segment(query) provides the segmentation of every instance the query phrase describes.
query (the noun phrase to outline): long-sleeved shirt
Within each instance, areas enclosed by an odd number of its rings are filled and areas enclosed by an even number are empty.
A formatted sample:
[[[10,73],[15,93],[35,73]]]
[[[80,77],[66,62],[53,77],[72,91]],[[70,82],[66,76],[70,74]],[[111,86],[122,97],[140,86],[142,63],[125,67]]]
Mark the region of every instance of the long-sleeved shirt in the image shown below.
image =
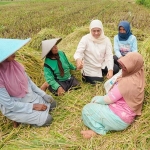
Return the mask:
[[[137,52],[138,51],[137,48],[137,40],[135,36],[133,35],[129,36],[129,38],[125,41],[119,41],[118,35],[117,34],[114,38],[114,50],[115,54],[119,59],[121,56],[125,56],[128,52]]]
[[[47,118],[49,111],[50,103],[45,102],[43,98],[42,98],[46,93],[37,87],[27,75],[28,81],[28,93],[23,98],[11,97],[7,91],[6,88],[0,88],[0,109],[3,115],[7,117],[12,120],[19,122],[30,124],[35,124],[40,126],[44,124]],[[35,103],[44,104],[48,106],[47,110],[43,111],[37,111],[33,110],[33,104]]]
[[[76,60],[78,59],[82,59],[84,63],[83,65],[83,69],[81,71],[85,76],[98,77],[102,77],[102,70],[100,69],[104,69],[107,65],[108,70],[113,70],[113,65],[114,65],[113,61],[112,46],[110,39],[107,36],[104,42],[100,43],[95,43],[91,40],[88,37],[88,35],[84,35],[86,36],[83,36],[79,43],[76,51],[74,55],[74,59]]]
[[[60,73],[57,60],[55,59],[46,58],[45,60],[45,64],[46,64],[50,67],[44,67],[44,74],[46,81],[52,88],[52,89],[57,90],[60,85],[59,84],[56,80],[56,79],[60,81],[64,81],[69,79],[71,77],[70,70],[74,70],[77,68],[74,65],[69,62],[64,52],[62,51],[58,51],[58,52],[62,66],[64,70],[64,74],[63,78],[60,74]]]

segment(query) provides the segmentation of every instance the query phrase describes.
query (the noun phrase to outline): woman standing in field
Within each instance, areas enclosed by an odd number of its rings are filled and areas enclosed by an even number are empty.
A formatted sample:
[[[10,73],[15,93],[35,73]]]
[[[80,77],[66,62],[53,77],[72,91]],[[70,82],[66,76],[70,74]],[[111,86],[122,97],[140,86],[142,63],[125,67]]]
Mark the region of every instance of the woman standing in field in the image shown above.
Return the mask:
[[[58,51],[57,44],[63,39],[59,38],[56,38],[54,39],[42,41],[42,59],[46,57],[44,64],[44,74],[46,81],[41,87],[41,89],[45,91],[47,88],[53,93],[56,95],[61,95],[65,92],[75,87],[79,86],[79,83],[75,77],[74,77],[70,74],[70,70],[76,70],[76,67],[69,62],[64,52],[59,50]]]
[[[137,115],[141,115],[141,111],[144,98],[145,77],[144,76],[144,64],[142,56],[137,52],[129,52],[127,55],[118,59],[118,63],[119,63],[122,69],[122,76],[118,77],[117,81],[114,84],[112,88],[108,93],[107,95],[103,96],[97,96],[93,97],[91,103],[85,105],[82,111],[82,116],[84,124],[92,130],[81,131],[81,135],[82,134],[84,138],[90,138],[95,135],[98,134],[104,135],[109,131],[113,130],[118,131],[126,129],[134,120]]]
[[[130,25],[129,22],[125,21],[121,21],[119,24],[118,29],[119,33],[114,38],[114,53],[115,51],[114,59],[114,63],[119,66],[118,61],[117,63],[118,58],[120,58],[124,56],[129,52],[137,52],[137,40],[135,36],[131,33]]]
[[[52,108],[56,107],[56,103],[53,98],[52,96],[48,95],[43,91],[36,86],[25,72],[25,70],[23,66],[15,60],[15,52],[28,42],[30,39],[23,40],[13,39],[0,39],[0,54],[1,52],[0,59],[0,109],[3,115],[10,119],[14,121],[14,127],[18,126],[18,123],[22,123],[29,124],[36,126],[45,126],[49,125],[52,121],[52,117],[49,113],[49,112]]]
[[[76,51],[74,55],[74,59],[76,60],[77,69],[81,69],[82,76],[83,81],[88,82],[92,84],[94,84],[97,82],[101,82],[105,79],[103,79],[103,75],[107,75],[108,80],[110,78],[119,71],[119,68],[115,65],[114,64],[112,50],[112,45],[110,39],[104,35],[103,26],[101,21],[99,20],[93,20],[90,24],[90,33],[82,37],[82,38],[79,43]]]

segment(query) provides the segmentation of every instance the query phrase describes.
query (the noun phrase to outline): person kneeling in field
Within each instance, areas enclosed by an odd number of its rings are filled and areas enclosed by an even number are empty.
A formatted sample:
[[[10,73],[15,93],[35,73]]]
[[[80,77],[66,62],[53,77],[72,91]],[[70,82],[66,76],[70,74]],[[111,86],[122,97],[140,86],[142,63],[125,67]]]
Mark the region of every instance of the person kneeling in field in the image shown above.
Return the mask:
[[[98,82],[103,82],[104,80],[104,78],[105,74],[107,78],[110,79],[114,74],[118,73],[119,69],[117,65],[115,65],[113,60],[112,45],[110,40],[106,35],[105,37],[103,26],[101,21],[96,19],[97,20],[92,20],[90,24],[90,33],[83,36],[80,41],[77,47],[76,51],[74,55],[74,60],[75,58],[77,69],[79,70],[80,68],[82,75],[82,81],[87,82],[91,84],[95,84]]]
[[[119,34],[115,35],[114,40],[114,49],[115,55],[113,56],[114,60],[114,63],[119,67],[118,61],[117,60],[122,57],[123,57],[129,52],[137,52],[138,50],[137,45],[137,41],[136,37],[132,34],[130,24],[128,21],[120,21],[119,25],[118,26],[118,33]]]
[[[44,64],[44,74],[46,81],[41,87],[41,88],[44,92],[48,88],[50,92],[51,92],[56,95],[61,95],[65,92],[71,89],[79,88],[80,86],[78,85],[80,85],[77,79],[70,74],[70,70],[76,70],[76,67],[69,62],[64,52],[59,50],[58,51],[57,44],[63,39],[59,38],[54,38],[56,39],[46,40],[42,41],[42,59],[46,57]]]
[[[0,39],[0,54],[1,52],[0,59],[0,109],[3,115],[10,119],[14,121],[14,127],[18,127],[19,123],[23,123],[32,125],[37,126],[49,126],[52,121],[52,117],[49,113],[49,111],[56,107],[56,103],[52,96],[48,95],[34,84],[27,74],[25,72],[23,65],[22,65],[13,59],[15,59],[15,52],[28,42],[30,39],[23,40],[13,39]]]
[[[84,124],[92,130],[81,131],[81,135],[82,134],[84,138],[90,138],[95,135],[97,134],[104,135],[109,131],[113,130],[118,131],[126,129],[135,119],[136,115],[141,115],[141,111],[144,98],[145,77],[144,76],[144,64],[142,56],[137,52],[130,52],[125,56],[120,58],[118,61],[122,69],[122,75],[119,77],[117,79],[113,86],[110,90],[107,95],[103,96],[97,96],[93,97],[91,103],[85,105],[82,111],[82,116]]]

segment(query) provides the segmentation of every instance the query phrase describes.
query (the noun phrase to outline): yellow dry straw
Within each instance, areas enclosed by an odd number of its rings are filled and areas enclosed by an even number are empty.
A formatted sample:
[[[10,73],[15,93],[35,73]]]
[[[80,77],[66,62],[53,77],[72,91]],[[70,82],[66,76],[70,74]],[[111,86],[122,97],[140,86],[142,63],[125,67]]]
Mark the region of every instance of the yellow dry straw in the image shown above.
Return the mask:
[[[44,82],[43,67],[43,60],[40,59],[40,55],[33,50],[33,49],[26,46],[27,47],[25,47],[18,51],[16,56],[17,56],[16,58],[19,62],[23,64],[27,73],[37,86],[41,86]]]
[[[82,89],[77,91],[77,93],[69,92],[65,95],[62,97],[56,98],[59,99],[60,104],[59,105],[56,109],[54,116],[56,116],[57,121],[53,122],[53,127],[57,128],[60,134],[60,136],[63,135],[65,139],[66,138],[70,138],[70,128],[73,133],[75,136],[77,131],[81,130],[81,118],[79,117],[81,112],[81,108],[82,108],[84,103],[85,105],[90,99],[92,97],[99,94],[100,95],[104,94],[103,83],[99,83],[94,88],[87,84],[82,84]],[[139,136],[139,132],[142,134],[149,131],[148,124],[149,120],[147,110],[149,110],[149,106],[144,103],[144,107],[142,115],[139,119],[137,119],[135,123],[126,131],[122,131],[122,132],[118,134],[118,132],[114,133],[98,139],[95,138],[95,142],[94,140],[92,145],[97,145],[96,141],[99,142],[100,145],[99,145],[102,149],[110,146],[114,147],[115,150],[117,146],[117,145],[113,144],[113,142],[118,141],[117,138],[121,139],[122,138],[123,138],[121,134],[124,134],[127,138],[129,133],[133,133],[134,134],[130,134],[129,141],[133,141],[139,138],[139,140],[147,140],[146,136],[142,137]],[[40,59],[40,51],[36,51],[32,48],[28,46],[31,44],[28,45],[17,52],[17,60],[22,63],[25,67],[28,74],[33,80],[36,84],[40,86],[43,82],[44,81],[43,74],[43,60]],[[18,134],[18,130],[12,130],[12,125],[9,123],[12,121],[10,121],[1,115],[0,114],[0,118],[3,128],[3,134],[2,132],[3,139],[2,144],[7,143],[9,140],[11,145],[11,143],[14,135]],[[68,46],[71,46],[75,48],[77,45],[74,44],[80,39],[83,34],[88,32],[88,27],[85,31],[81,32],[80,28],[78,33],[74,33],[76,34],[76,36],[70,35],[65,38],[65,40],[60,43],[60,49],[62,44],[62,46],[63,46],[65,51],[66,50],[67,50],[68,54],[73,55],[73,51],[76,49],[71,49],[72,48]],[[140,53],[143,55],[145,62],[147,85],[150,80],[148,75],[150,71],[149,65],[150,45],[150,40],[148,37],[147,39],[140,43]],[[149,93],[148,86],[146,86],[146,100],[148,100]],[[125,139],[123,139],[117,143],[118,147],[122,144],[120,143],[125,141]],[[107,142],[111,142],[112,136],[115,140],[110,144]],[[72,122],[72,117],[74,117],[74,115],[76,119],[77,120]],[[57,130],[50,130],[51,133],[56,132],[57,135]],[[102,143],[104,142],[100,142],[97,140],[108,141],[103,144]],[[133,143],[127,146],[134,147],[134,143]],[[78,137],[74,137],[76,143],[78,139]],[[109,33],[109,30],[106,29],[106,33]],[[28,144],[33,144],[30,140]],[[3,120],[7,122],[5,125]],[[71,98],[76,97],[75,100]],[[67,121],[65,118],[67,114]],[[70,48],[71,50],[71,54],[69,50]],[[9,134],[6,137],[5,134]],[[136,138],[133,136],[137,135]],[[67,49],[64,48],[66,48],[66,44],[67,45]],[[84,145],[86,143],[83,143],[83,147]],[[73,127],[71,126],[69,125],[73,125]],[[41,138],[39,141],[42,140]],[[86,128],[85,125],[84,128]],[[63,110],[62,108],[63,105]],[[63,115],[64,112],[64,117]],[[64,120],[63,122],[61,121]],[[59,124],[57,123],[60,122]],[[61,122],[61,127],[60,125]],[[75,43],[74,42],[75,39]]]
[[[56,30],[47,28],[42,29],[39,33],[38,33],[34,36],[29,44],[29,48],[30,46],[31,48],[41,50],[41,44],[43,40],[45,40],[59,37],[63,38],[63,35],[59,34],[57,34],[58,32]]]
[[[142,42],[142,46],[140,48],[140,52],[142,55],[144,59],[145,71],[146,83],[145,92],[145,96],[148,97],[150,96],[150,89],[149,91],[150,83],[150,75],[149,77],[150,71],[150,59],[149,61],[150,55],[150,37],[149,37],[144,41]]]

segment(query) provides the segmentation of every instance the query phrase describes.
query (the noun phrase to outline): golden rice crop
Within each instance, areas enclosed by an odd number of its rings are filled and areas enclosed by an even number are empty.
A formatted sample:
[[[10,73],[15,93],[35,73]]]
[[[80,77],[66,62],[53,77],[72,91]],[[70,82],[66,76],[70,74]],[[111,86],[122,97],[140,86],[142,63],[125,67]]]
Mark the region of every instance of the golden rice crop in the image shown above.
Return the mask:
[[[37,150],[41,149],[44,150],[48,149],[57,150],[106,150],[121,150],[125,149],[130,150],[148,150],[150,146],[150,119],[149,115],[150,105],[150,60],[149,62],[150,54],[150,30],[149,26],[150,22],[150,10],[136,4],[132,0],[114,1],[116,0],[101,1],[97,0],[93,1],[89,0],[76,1],[72,0],[65,1],[59,1],[33,1],[12,3],[11,5],[0,6],[0,37],[23,38],[32,37],[31,42],[17,52],[17,60],[25,66],[26,71],[36,84],[39,86],[44,82],[43,69],[43,60],[41,60],[41,41],[47,38],[62,36],[63,40],[58,44],[58,48],[65,52],[71,62],[75,64],[73,56],[79,41],[83,35],[89,32],[89,23],[91,19],[96,18],[103,20],[105,33],[111,39],[112,43],[114,35],[117,34],[117,26],[120,20],[125,19],[131,21],[132,29],[133,34],[137,36],[139,52],[143,55],[145,67],[146,84],[145,91],[145,99],[142,112],[142,116],[138,117],[132,125],[126,130],[118,132],[110,132],[104,136],[99,135],[89,140],[83,139],[80,133],[80,131],[87,128],[83,123],[81,117],[81,113],[83,106],[89,102],[94,95],[104,95],[105,93],[102,83],[93,86],[89,84],[82,83],[80,71],[72,71],[72,75],[73,73],[81,83],[81,89],[67,92],[63,97],[54,97],[59,105],[57,107],[52,113],[54,120],[52,124],[48,127],[35,128],[28,125],[21,125],[16,130],[12,126],[12,122],[1,114],[0,115],[0,148],[4,150],[36,149]]]

